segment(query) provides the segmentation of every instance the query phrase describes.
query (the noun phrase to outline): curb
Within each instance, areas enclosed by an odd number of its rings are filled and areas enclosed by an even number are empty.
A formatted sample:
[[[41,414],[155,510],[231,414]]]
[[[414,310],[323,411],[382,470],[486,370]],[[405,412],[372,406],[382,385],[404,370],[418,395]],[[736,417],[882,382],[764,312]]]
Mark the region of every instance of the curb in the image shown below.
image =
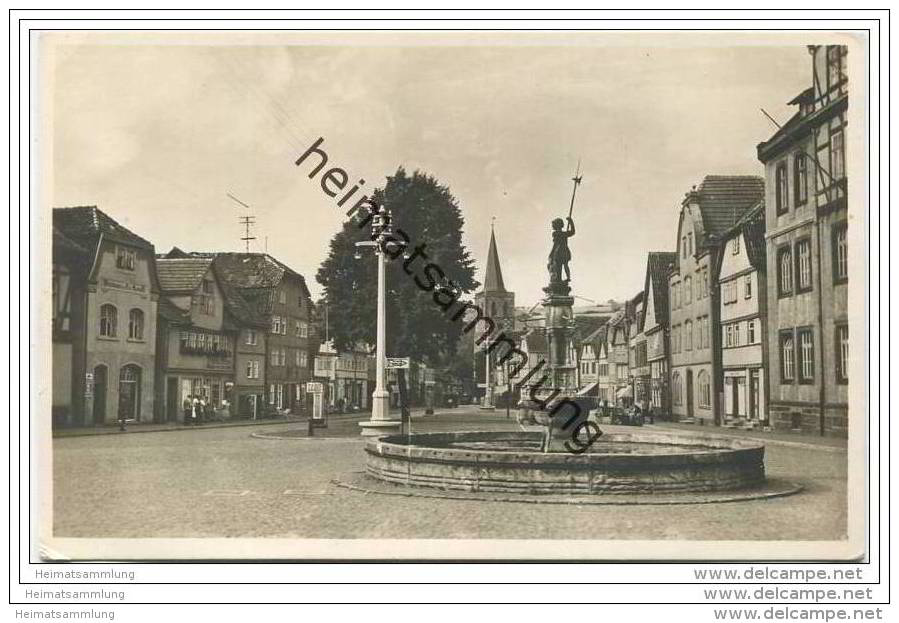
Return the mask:
[[[742,439],[759,442],[768,445],[773,445],[828,452],[845,454],[849,451],[847,447],[836,446],[821,444],[815,444],[803,442],[775,439],[763,437],[746,435],[731,435],[713,432],[704,432],[703,434],[708,436],[729,439]],[[655,426],[669,430],[686,432],[694,430],[663,424],[656,424]]]

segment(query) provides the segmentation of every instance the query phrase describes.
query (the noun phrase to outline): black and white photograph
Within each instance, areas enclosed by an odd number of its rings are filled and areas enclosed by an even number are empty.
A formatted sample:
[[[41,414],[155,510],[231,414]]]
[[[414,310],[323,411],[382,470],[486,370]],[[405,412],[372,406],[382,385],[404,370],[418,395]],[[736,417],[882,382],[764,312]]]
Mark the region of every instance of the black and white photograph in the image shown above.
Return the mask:
[[[484,32],[56,31],[35,35],[31,302],[41,313],[32,329],[33,441],[38,449],[39,548],[45,561],[110,560],[771,560],[848,561],[863,555],[866,541],[866,441],[870,430],[868,384],[868,40],[859,32]]]

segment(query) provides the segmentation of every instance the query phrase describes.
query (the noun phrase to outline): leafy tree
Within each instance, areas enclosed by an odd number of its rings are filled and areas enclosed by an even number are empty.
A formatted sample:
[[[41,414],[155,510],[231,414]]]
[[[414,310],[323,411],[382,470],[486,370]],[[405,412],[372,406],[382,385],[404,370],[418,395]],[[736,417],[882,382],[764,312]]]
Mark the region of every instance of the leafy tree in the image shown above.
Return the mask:
[[[372,193],[372,202],[391,211],[395,238],[403,242],[407,256],[423,244],[423,254],[409,261],[398,250],[387,259],[387,355],[392,356],[408,356],[431,365],[445,364],[455,353],[464,322],[451,319],[458,306],[445,309],[435,302],[435,292],[423,291],[414,278],[428,285],[423,271],[428,262],[436,265],[456,287],[458,296],[472,291],[479,285],[474,279],[474,262],[462,242],[463,218],[458,203],[448,188],[432,176],[416,171],[410,177],[402,167],[383,186]],[[377,267],[370,248],[362,249],[362,259],[354,259],[356,242],[372,239],[368,211],[362,211],[345,223],[331,241],[329,253],[319,269],[316,278],[323,287],[328,311],[330,333],[339,351],[359,342],[375,344],[376,338]]]

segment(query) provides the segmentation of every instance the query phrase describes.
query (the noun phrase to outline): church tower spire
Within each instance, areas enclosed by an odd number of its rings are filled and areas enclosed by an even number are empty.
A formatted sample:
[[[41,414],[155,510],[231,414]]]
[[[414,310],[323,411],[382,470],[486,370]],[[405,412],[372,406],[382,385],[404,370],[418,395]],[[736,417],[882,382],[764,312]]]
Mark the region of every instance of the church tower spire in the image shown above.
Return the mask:
[[[489,245],[485,276],[484,284],[483,288],[484,292],[491,292],[504,293],[506,292],[499,260],[493,224],[491,224],[491,235]]]

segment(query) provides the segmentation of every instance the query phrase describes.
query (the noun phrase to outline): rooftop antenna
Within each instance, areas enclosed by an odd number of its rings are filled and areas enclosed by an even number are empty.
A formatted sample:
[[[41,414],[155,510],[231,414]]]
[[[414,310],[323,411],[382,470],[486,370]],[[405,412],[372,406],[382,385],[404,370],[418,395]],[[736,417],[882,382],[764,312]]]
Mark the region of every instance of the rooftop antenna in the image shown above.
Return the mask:
[[[761,112],[780,130],[782,126],[766,111],[762,108],[760,108]]]
[[[581,160],[579,157],[575,176],[571,179],[574,183],[570,206],[569,214],[568,217],[571,218],[574,204],[575,200],[576,190],[578,186],[582,180],[582,176],[579,174],[580,170]]]
[[[226,196],[247,209],[248,213],[244,216],[238,217],[239,223],[245,227],[245,236],[240,238],[240,240],[244,241],[246,253],[249,253],[249,241],[257,239],[253,236],[250,236],[250,227],[256,224],[255,217],[250,214],[250,206],[245,203],[234,196],[230,192],[226,192]]]

